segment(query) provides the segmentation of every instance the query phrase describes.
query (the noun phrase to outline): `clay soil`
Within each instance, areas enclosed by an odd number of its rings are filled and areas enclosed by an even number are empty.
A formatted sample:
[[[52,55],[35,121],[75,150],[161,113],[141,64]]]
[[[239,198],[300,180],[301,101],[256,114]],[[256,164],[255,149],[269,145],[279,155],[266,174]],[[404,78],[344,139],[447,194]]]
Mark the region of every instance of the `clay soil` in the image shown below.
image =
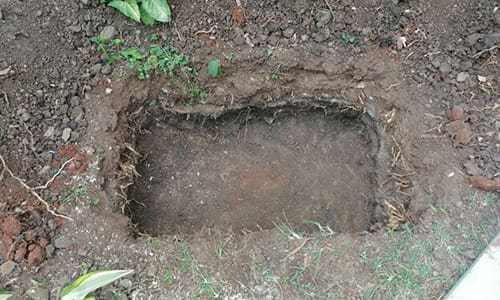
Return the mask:
[[[139,25],[96,0],[24,1],[2,0],[0,4],[0,287],[15,292],[17,299],[57,299],[62,287],[89,271],[108,269],[133,269],[135,273],[96,292],[97,299],[442,299],[500,228],[499,201],[500,160],[499,75],[500,11],[494,1],[424,1],[306,0],[284,1],[170,1],[173,13],[171,24]],[[101,32],[124,41],[115,52],[131,47],[147,52],[153,44],[161,44],[187,56],[196,74],[177,71],[169,76],[154,72],[145,81],[121,59],[110,64],[110,55],[90,40]],[[207,74],[207,63],[216,58],[222,63],[222,76],[214,79]]]

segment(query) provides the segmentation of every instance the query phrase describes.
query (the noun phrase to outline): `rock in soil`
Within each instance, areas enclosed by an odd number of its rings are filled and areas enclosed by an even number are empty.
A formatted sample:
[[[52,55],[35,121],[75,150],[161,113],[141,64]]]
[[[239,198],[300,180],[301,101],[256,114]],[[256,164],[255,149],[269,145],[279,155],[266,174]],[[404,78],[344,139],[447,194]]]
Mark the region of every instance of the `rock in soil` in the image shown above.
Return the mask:
[[[71,246],[71,241],[69,238],[62,236],[61,236],[54,239],[53,244],[56,249],[63,249],[67,248]]]
[[[7,236],[11,237],[15,237],[16,236],[21,232],[22,228],[20,222],[15,218],[11,216],[4,218],[0,223],[0,231]]]
[[[467,161],[464,165],[465,171],[467,175],[478,175],[482,173],[482,170],[472,161]]]
[[[16,263],[12,261],[8,261],[0,265],[0,274],[4,275],[4,276],[8,275],[15,269],[16,265]]]
[[[100,34],[101,38],[105,41],[107,41],[112,40],[116,33],[116,30],[114,26],[107,26],[105,27],[104,27]]]
[[[72,130],[71,128],[65,128],[62,133],[62,134],[61,138],[66,142],[70,139]]]
[[[28,262],[29,266],[34,266],[38,265],[45,260],[45,254],[44,250],[41,246],[37,245],[33,245],[28,256]]]
[[[452,108],[452,110],[446,113],[447,118],[451,121],[453,121],[465,119],[465,116],[463,106],[456,106]]]
[[[493,180],[483,176],[469,176],[469,181],[472,187],[487,191],[491,191],[500,190],[500,182],[497,182]]]

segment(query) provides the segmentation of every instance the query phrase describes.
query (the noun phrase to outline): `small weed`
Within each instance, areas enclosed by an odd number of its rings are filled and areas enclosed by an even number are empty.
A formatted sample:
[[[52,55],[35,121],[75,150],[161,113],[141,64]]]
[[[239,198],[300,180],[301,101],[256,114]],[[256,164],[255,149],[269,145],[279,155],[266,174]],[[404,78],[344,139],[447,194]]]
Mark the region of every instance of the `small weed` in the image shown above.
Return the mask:
[[[200,272],[199,277],[199,283],[200,287],[199,291],[195,294],[196,299],[197,298],[205,296],[204,298],[209,299],[217,299],[219,298],[219,294],[216,288],[216,285],[220,285],[219,284],[215,279],[208,275]]]
[[[222,68],[221,64],[219,60],[212,60],[208,62],[208,72],[209,76],[213,78],[217,78],[222,76]]]
[[[168,284],[172,284],[175,283],[175,276],[173,268],[169,268],[171,267],[167,268],[161,277],[161,280],[166,283]]]
[[[287,220],[283,221],[279,220],[277,222],[273,222],[273,225],[284,235],[286,240],[288,241],[292,240],[303,239],[304,235],[301,233],[297,233],[288,222]]]
[[[80,186],[74,186],[72,187],[71,187],[65,196],[62,202],[64,204],[66,204],[77,200],[87,195],[87,193],[86,189]]]
[[[92,206],[96,206],[100,203],[100,199],[97,197],[95,197],[90,200],[90,205]]]
[[[354,43],[355,39],[355,37],[346,32],[342,32],[341,37],[342,40],[345,45]]]
[[[155,238],[151,238],[149,241],[150,245],[154,247],[159,247],[160,245],[160,240]]]
[[[83,274],[87,274],[89,271],[91,267],[92,266],[86,263],[82,263],[80,266],[81,272]]]
[[[208,93],[198,87],[194,86],[191,86],[187,88],[186,92],[189,98],[189,100],[188,105],[191,106],[195,105],[196,103],[202,99],[206,98],[208,95]]]
[[[123,40],[119,38],[114,39],[110,41],[104,41],[104,39],[99,35],[98,35],[91,38],[91,42],[92,42],[97,45],[96,46],[96,50],[102,53],[106,54],[107,58],[105,61],[106,64],[112,64],[120,59],[120,57],[116,54],[116,50],[123,44]]]
[[[274,66],[270,73],[266,77],[267,80],[271,80],[276,81],[281,79],[281,65]]]
[[[39,287],[42,287],[43,285],[44,284],[34,279],[31,279],[31,284],[32,282],[33,286]]]
[[[195,261],[190,252],[190,250],[188,246],[183,244],[180,244],[180,249],[182,257],[178,260],[180,260],[180,270],[184,272],[191,272],[197,269],[197,267],[195,263]]]
[[[229,239],[226,239],[228,240],[217,242],[217,244],[215,246],[215,253],[219,259],[221,259],[227,256],[226,245],[229,241]]]
[[[155,42],[159,40],[160,39],[160,35],[157,33],[152,33],[150,37],[150,41],[153,42]]]

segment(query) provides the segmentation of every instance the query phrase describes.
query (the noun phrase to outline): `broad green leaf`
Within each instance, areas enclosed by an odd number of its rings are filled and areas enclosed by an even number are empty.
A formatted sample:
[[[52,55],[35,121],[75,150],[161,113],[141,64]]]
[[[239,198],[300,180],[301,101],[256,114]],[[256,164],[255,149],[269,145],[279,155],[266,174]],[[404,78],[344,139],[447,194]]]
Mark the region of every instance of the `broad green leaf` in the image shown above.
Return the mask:
[[[126,16],[138,22],[142,21],[141,20],[139,7],[136,0],[127,0],[123,1],[119,0],[114,0],[107,5],[115,8]]]
[[[156,20],[160,22],[170,22],[171,20],[171,11],[169,6],[166,0],[142,0],[141,5],[149,16]]]
[[[108,271],[95,271],[84,275],[80,277],[63,289],[61,296],[62,296],[61,300],[81,300],[85,299],[88,294],[120,278],[133,273],[133,270],[112,270]]]
[[[140,11],[141,19],[144,24],[149,26],[154,24],[156,19],[152,18],[144,9],[142,5],[140,8]]]
[[[7,290],[1,289],[0,290],[0,300],[6,300],[10,298],[10,297],[14,295],[13,292]]]
[[[222,69],[221,64],[219,60],[210,60],[208,64],[208,74],[212,77],[220,77],[222,74]]]

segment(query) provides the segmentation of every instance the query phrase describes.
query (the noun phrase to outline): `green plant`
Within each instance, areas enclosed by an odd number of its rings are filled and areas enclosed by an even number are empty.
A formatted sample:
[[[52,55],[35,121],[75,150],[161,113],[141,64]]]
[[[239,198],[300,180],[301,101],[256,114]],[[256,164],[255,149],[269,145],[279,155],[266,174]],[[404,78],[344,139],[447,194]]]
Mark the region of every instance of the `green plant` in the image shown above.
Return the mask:
[[[118,279],[133,273],[133,270],[106,270],[104,271],[95,271],[84,275],[80,277],[64,288],[61,294],[61,300],[85,300],[96,299],[93,297],[87,295],[104,286]]]
[[[108,5],[116,9],[126,16],[134,20],[134,21],[141,22],[147,25],[152,25],[155,21],[164,22],[171,22],[171,12],[170,7],[166,0],[114,0],[108,3]]]
[[[356,38],[348,33],[344,32],[342,32],[341,37],[342,40],[345,45],[354,43],[355,39]]]
[[[152,33],[150,38],[151,42],[155,42],[159,40],[160,39],[160,35],[157,33]]]
[[[96,206],[100,203],[100,199],[97,197],[95,197],[90,200],[90,205],[92,206]]]
[[[63,200],[63,204],[67,204],[67,203],[75,201],[82,197],[86,196],[88,194],[87,193],[86,189],[80,186],[72,186],[69,190],[65,196]]]
[[[108,64],[112,64],[116,61],[120,59],[120,57],[115,53],[115,49],[122,45],[123,44],[123,40],[119,38],[113,39],[110,41],[104,41],[103,37],[100,35],[98,35],[93,37],[89,40],[95,44],[96,44],[96,50],[102,53],[106,54],[107,58],[105,62]]]
[[[189,99],[188,105],[191,106],[195,105],[199,100],[207,97],[208,95],[208,93],[198,87],[192,85],[187,88],[187,92]]]
[[[281,79],[281,65],[278,65],[273,68],[269,77],[269,79],[275,81]]]
[[[212,60],[208,62],[208,73],[211,77],[215,78],[223,76],[222,75],[222,67],[220,61],[221,60]]]
[[[10,291],[4,289],[0,289],[0,300],[6,300],[10,298],[10,297],[14,295],[14,293]]]
[[[149,243],[152,245],[150,246],[157,247],[160,245],[160,240],[155,238],[153,238],[149,240]]]
[[[173,284],[175,281],[175,277],[174,270],[170,267],[166,269],[164,273],[161,277],[162,281],[166,282],[168,284]]]

